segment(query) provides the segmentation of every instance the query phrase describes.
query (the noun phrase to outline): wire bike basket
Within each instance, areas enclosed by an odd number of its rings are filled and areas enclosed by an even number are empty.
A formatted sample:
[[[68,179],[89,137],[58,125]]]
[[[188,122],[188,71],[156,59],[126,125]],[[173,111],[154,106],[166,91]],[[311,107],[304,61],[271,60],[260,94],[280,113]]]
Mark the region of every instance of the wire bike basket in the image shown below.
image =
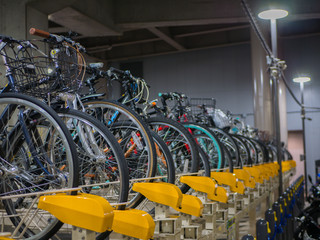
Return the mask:
[[[11,44],[4,49],[1,53],[5,58],[5,65],[14,78],[9,82],[15,91],[41,98],[46,98],[50,95],[54,95],[60,92],[76,92],[81,88],[85,70],[83,57],[76,48],[73,47],[66,43],[53,45],[47,42],[41,41],[37,41],[37,46],[35,43],[28,41],[23,41],[18,44]]]

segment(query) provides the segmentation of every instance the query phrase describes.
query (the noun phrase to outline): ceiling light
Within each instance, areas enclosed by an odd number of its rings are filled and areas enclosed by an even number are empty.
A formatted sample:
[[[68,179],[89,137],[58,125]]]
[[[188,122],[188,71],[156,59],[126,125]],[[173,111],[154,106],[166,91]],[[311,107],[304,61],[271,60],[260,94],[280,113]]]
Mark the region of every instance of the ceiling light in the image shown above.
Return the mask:
[[[294,82],[298,83],[302,83],[311,81],[311,78],[309,77],[296,77],[298,78],[294,78],[293,81]]]
[[[258,17],[262,19],[271,20],[283,18],[287,16],[288,15],[288,11],[280,9],[271,9],[269,10],[263,11],[258,14]]]

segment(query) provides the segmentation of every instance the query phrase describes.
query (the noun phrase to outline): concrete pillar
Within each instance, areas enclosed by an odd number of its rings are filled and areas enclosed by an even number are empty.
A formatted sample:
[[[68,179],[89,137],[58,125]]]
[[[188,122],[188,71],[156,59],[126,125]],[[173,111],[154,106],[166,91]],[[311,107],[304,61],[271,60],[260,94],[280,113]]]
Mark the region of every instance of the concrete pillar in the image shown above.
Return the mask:
[[[272,137],[274,134],[273,120],[272,101],[272,88],[269,75],[267,70],[266,53],[262,47],[260,42],[253,30],[251,30],[251,52],[252,66],[252,70],[254,89],[254,119],[255,127],[260,130],[268,132]]]
[[[30,38],[30,35],[28,33],[30,27],[40,28],[44,30],[48,30],[48,17],[47,15],[36,10],[28,6],[28,2],[32,2],[29,0],[14,0],[10,1],[6,0],[0,0],[0,34],[8,35],[18,39],[23,39]]]
[[[28,2],[31,0],[10,0],[12,1],[4,0],[0,0],[0,34],[11,36],[17,39],[31,39],[36,38],[29,35],[29,27],[35,27],[44,30],[48,31],[48,16],[28,6]],[[6,83],[5,71],[4,67],[2,63],[2,59],[0,59],[0,86],[3,87]]]

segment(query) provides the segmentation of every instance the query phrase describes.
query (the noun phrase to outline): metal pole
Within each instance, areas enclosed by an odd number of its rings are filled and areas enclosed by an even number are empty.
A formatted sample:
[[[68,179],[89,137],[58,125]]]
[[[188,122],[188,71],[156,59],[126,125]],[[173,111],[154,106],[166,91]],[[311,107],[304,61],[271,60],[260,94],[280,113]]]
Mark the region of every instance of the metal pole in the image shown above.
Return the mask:
[[[279,69],[275,68],[271,70],[272,79],[274,87],[274,100],[273,104],[274,110],[274,117],[275,131],[274,131],[276,139],[277,149],[277,155],[278,163],[280,167],[279,172],[279,197],[283,192],[282,170],[282,148],[281,144],[280,125],[280,120],[279,99],[279,76],[280,74]],[[275,18],[270,20],[271,34],[271,39],[273,56],[276,58],[277,56],[277,27]]]
[[[272,52],[274,57],[277,58],[277,30],[276,19],[271,19],[270,21],[271,25],[270,23],[271,31],[271,36]]]
[[[304,166],[304,170],[305,180],[304,178],[305,184],[305,195],[307,198],[308,194],[308,190],[307,183],[308,185],[307,170],[306,153],[305,135],[305,115],[304,98],[304,82],[300,82],[301,101],[301,115],[302,123],[303,141],[303,156]]]

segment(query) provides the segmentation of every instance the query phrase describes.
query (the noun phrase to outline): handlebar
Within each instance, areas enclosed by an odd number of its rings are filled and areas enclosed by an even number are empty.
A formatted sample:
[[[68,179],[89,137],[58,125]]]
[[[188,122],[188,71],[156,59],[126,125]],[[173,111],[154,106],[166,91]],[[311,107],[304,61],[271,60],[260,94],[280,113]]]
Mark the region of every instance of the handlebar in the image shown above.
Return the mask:
[[[53,37],[51,36],[53,35],[48,32],[38,29],[34,28],[30,28],[29,32],[32,36],[33,35],[39,36],[44,38],[48,38]]]
[[[120,75],[125,75],[130,76],[131,74],[129,70],[124,71],[122,70],[111,67],[110,67],[109,71]]]
[[[176,92],[163,93],[159,92],[161,93],[158,93],[158,96],[165,100],[173,99],[180,100],[185,99],[187,98],[185,94]]]
[[[17,43],[22,42],[20,41],[15,39],[9,36],[4,35],[0,34],[0,40],[2,40],[4,42],[8,42],[8,43],[12,42],[16,42]]]
[[[74,41],[70,38],[60,35],[52,34],[48,32],[38,29],[34,28],[30,28],[29,32],[32,36],[33,35],[48,39],[57,43],[67,42],[68,43],[75,47],[76,47],[82,52],[86,52],[86,49],[81,44]]]

